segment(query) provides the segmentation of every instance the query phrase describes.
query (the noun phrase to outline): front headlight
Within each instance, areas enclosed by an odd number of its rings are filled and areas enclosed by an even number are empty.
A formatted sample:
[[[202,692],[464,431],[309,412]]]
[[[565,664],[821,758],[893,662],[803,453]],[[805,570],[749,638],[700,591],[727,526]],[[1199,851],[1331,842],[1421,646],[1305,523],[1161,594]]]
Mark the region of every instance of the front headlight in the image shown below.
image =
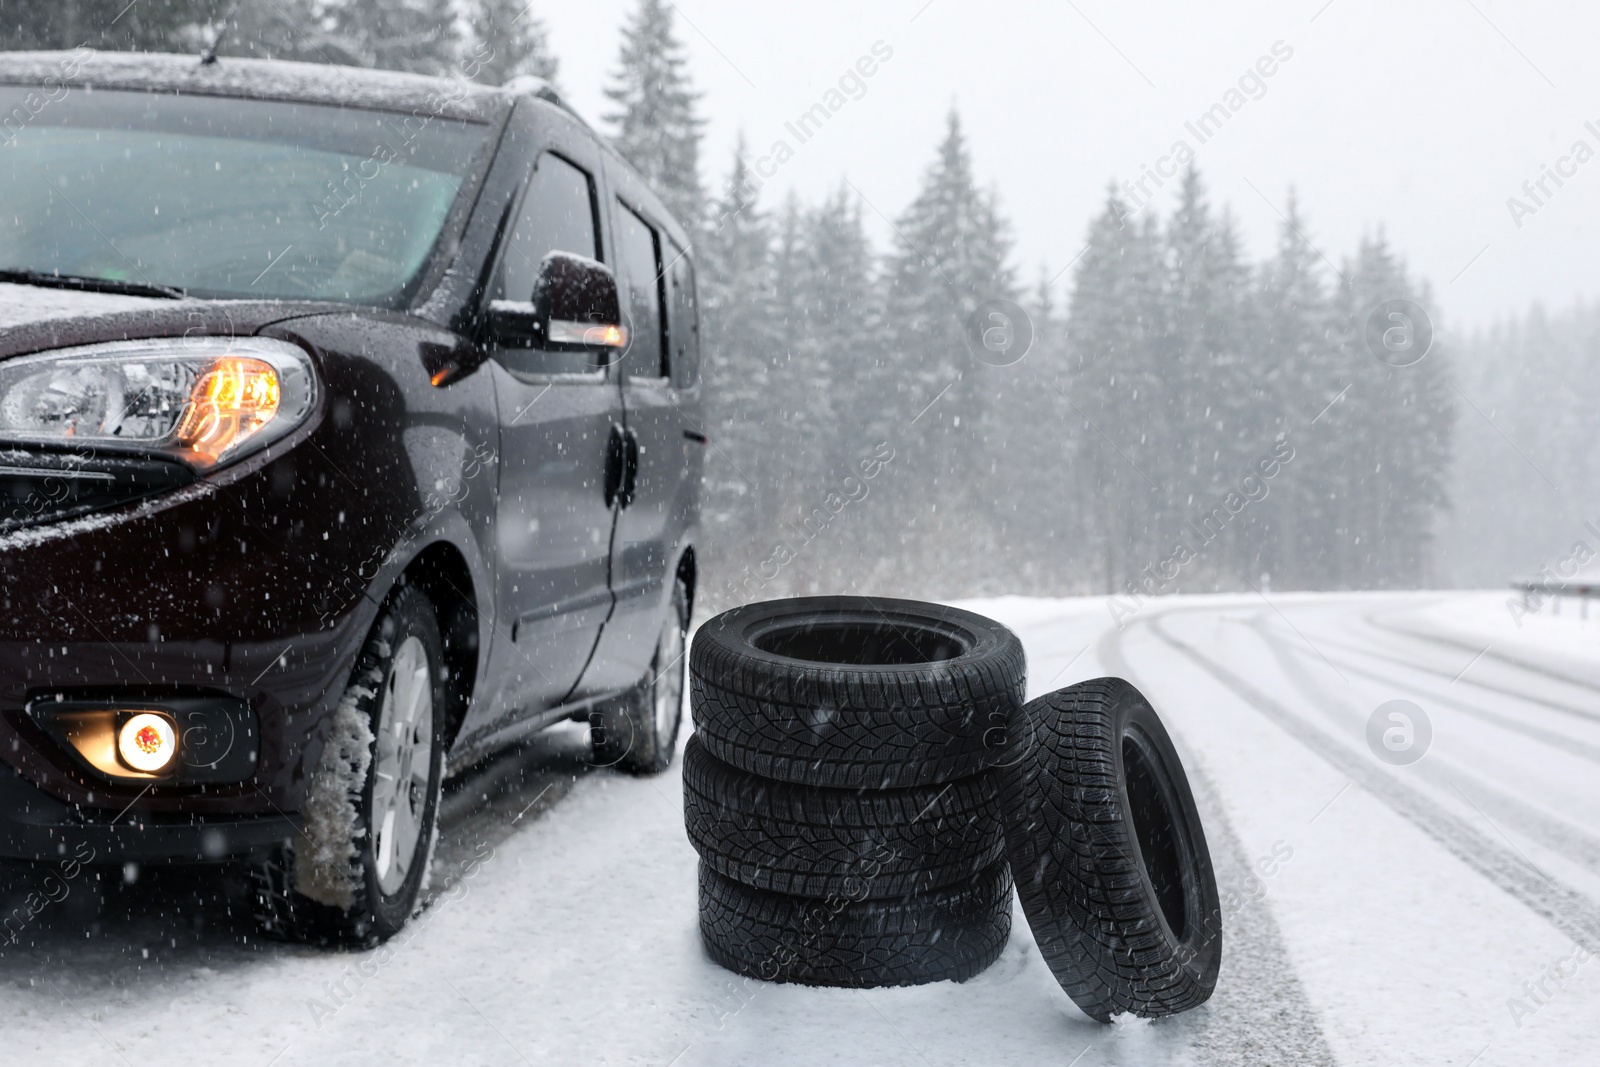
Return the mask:
[[[302,424],[315,407],[317,383],[310,357],[293,344],[264,338],[199,337],[107,343],[0,361],[0,440],[82,446],[115,445],[166,452],[204,471],[264,447]]]

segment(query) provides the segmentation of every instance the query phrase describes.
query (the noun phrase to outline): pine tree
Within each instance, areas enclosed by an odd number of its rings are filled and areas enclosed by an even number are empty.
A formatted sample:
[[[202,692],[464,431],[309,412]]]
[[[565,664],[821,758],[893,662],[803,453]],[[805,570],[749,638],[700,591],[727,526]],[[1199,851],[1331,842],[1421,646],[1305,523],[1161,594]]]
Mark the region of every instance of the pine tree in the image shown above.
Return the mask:
[[[1354,263],[1348,263],[1334,303],[1338,342],[1337,357],[1351,384],[1347,401],[1329,411],[1330,433],[1342,446],[1337,472],[1338,525],[1334,533],[1334,580],[1340,587],[1413,587],[1428,579],[1434,516],[1447,505],[1445,478],[1454,421],[1453,396],[1450,392],[1446,353],[1437,340],[1425,358],[1411,366],[1395,367],[1380,360],[1369,342],[1368,321],[1374,310],[1389,300],[1406,299],[1426,308],[1431,304],[1425,288],[1415,286],[1382,235],[1362,242]],[[1437,331],[1436,312],[1425,312]]]
[[[683,49],[674,34],[671,5],[663,0],[641,0],[633,17],[624,28],[619,66],[604,93],[616,109],[604,118],[615,127],[614,144],[659,195],[681,224],[694,231],[704,208],[699,168],[699,149],[703,123],[695,111],[699,95],[690,86]]]
[[[183,52],[194,46],[199,37],[192,30],[205,16],[211,4],[203,0],[146,0],[132,5],[123,0],[0,0],[0,50],[69,49],[84,45],[99,49],[114,49]]]
[[[329,45],[323,50],[336,61],[378,68],[428,74],[445,74],[455,69],[460,44],[451,0],[363,0],[329,6]]]
[[[1249,275],[1240,258],[1236,229],[1226,213],[1220,221],[1212,216],[1198,172],[1191,166],[1183,178],[1179,203],[1167,232],[1171,298],[1159,430],[1168,439],[1167,460],[1151,476],[1164,490],[1159,525],[1172,529],[1215,512],[1249,469],[1254,448],[1248,414],[1256,399],[1244,357],[1246,330],[1245,312],[1250,294]],[[1248,551],[1243,524],[1217,522],[1226,532],[1208,544],[1194,572],[1216,582],[1237,574]]]
[[[873,250],[865,229],[859,202],[847,186],[843,185],[804,217],[805,256],[796,286],[803,328],[796,342],[813,395],[820,389],[829,393],[825,406],[814,418],[815,433],[833,443],[832,464],[843,463],[878,442],[868,437],[873,422],[887,399],[872,390],[870,370],[866,365],[881,335]]]
[[[502,85],[519,76],[531,74],[555,85],[559,65],[550,45],[546,25],[532,11],[532,4],[524,0],[471,0],[467,9],[468,37],[468,55],[477,67],[476,79],[487,84]]]
[[[900,370],[908,389],[925,399],[969,371],[975,362],[966,348],[968,318],[982,301],[1015,298],[1015,284],[1006,260],[1010,250],[1010,238],[990,195],[978,189],[958,115],[953,111],[948,115],[946,135],[913,203],[896,223],[896,246],[888,262],[886,308],[894,333],[908,342],[900,345],[901,355],[913,362]]]
[[[764,361],[768,385],[762,429],[768,454],[769,512],[762,518],[771,525],[804,508],[806,502],[826,477],[826,446],[819,432],[827,425],[830,397],[811,372],[801,345],[812,327],[807,314],[803,289],[810,252],[805,240],[804,215],[796,193],[789,192],[777,221],[768,302],[773,330],[773,344],[763,352],[752,353],[752,358]]]
[[[744,567],[754,568],[763,555],[755,555],[772,513],[771,446],[764,429],[772,418],[770,356],[777,346],[777,332],[772,313],[772,240],[770,224],[752,195],[742,137],[723,194],[712,206],[719,223],[701,240],[702,311],[705,360],[707,432],[712,446],[705,473],[704,519],[710,556],[725,561],[724,582],[712,584],[713,605],[762,598],[759,576],[747,588]]]
[[[1559,312],[1535,304],[1527,312],[1478,332],[1463,346],[1456,363],[1458,387],[1471,404],[1460,404],[1451,476],[1453,514],[1440,530],[1440,552],[1446,579],[1468,587],[1498,587],[1509,580],[1538,577],[1547,566],[1556,577],[1569,578],[1574,566],[1593,571],[1600,549],[1600,422],[1592,414],[1600,408],[1600,303],[1582,302]]]
[[[327,3],[323,0],[276,0],[272,3],[250,3],[241,1],[236,3],[217,2],[213,16],[204,26],[208,41],[215,40],[218,54],[224,57],[237,56],[310,62],[354,62],[355,58],[345,53],[342,40],[332,35],[325,26]]]
[[[885,361],[877,370],[885,399],[894,398],[877,423],[884,437],[908,442],[906,473],[918,490],[903,502],[916,571],[952,582],[994,552],[994,484],[984,480],[982,431],[987,394],[992,385],[984,372],[1006,373],[979,362],[968,342],[975,314],[985,301],[1015,299],[1015,283],[1007,261],[1011,241],[991,195],[977,188],[959,118],[952,109],[945,137],[914,201],[895,224],[896,242],[885,271]]]
[[[896,564],[881,551],[883,486],[890,480],[862,482],[856,465],[884,439],[871,436],[884,403],[864,362],[876,354],[879,297],[874,284],[874,253],[864,228],[858,197],[844,183],[818,206],[800,211],[795,269],[778,280],[779,305],[790,308],[794,321],[789,362],[781,385],[785,408],[796,411],[797,491],[781,517],[792,523],[802,514],[808,515],[833,492],[868,493],[829,528],[825,550],[806,553],[797,567],[793,592],[850,589],[847,580],[870,585],[891,578]]]
[[[1262,539],[1260,567],[1279,588],[1313,588],[1324,574],[1325,533],[1333,528],[1330,504],[1333,485],[1328,462],[1338,447],[1320,416],[1344,386],[1327,356],[1330,343],[1330,311],[1322,260],[1306,234],[1307,224],[1291,191],[1279,237],[1276,257],[1260,271],[1255,315],[1259,326],[1253,333],[1255,342],[1248,350],[1260,388],[1259,436],[1287,442],[1295,457],[1269,485],[1271,495],[1260,507],[1268,528]]]
[[[791,190],[786,197],[777,223],[774,252],[771,309],[777,331],[778,343],[771,355],[773,365],[787,367],[797,359],[800,338],[807,329],[801,287],[809,251],[805,244],[804,216],[797,193]],[[781,415],[789,422],[804,419],[808,413],[800,405],[794,410],[784,410]]]
[[[1102,213],[1091,223],[1088,242],[1076,265],[1067,327],[1071,375],[1066,390],[1075,428],[1083,445],[1073,484],[1096,559],[1092,571],[1096,587],[1108,593],[1125,592],[1147,563],[1156,562],[1172,534],[1152,521],[1163,498],[1151,472],[1163,473],[1155,461],[1164,459],[1171,446],[1161,432],[1165,374],[1166,278],[1156,220],[1137,225],[1112,188]]]
[[[1074,413],[1068,400],[1073,385],[1065,329],[1054,288],[1055,274],[1042,266],[1037,281],[1023,303],[1032,339],[1031,349],[1007,374],[990,376],[993,385],[984,437],[992,471],[989,477],[1002,508],[997,515],[1000,543],[1029,546],[1009,559],[1011,574],[993,573],[986,578],[1004,585],[1006,591],[1036,595],[1088,592],[1086,580],[1092,561],[1085,549],[1088,530],[1083,510],[1072,491],[1072,477],[1082,458],[1081,419]]]

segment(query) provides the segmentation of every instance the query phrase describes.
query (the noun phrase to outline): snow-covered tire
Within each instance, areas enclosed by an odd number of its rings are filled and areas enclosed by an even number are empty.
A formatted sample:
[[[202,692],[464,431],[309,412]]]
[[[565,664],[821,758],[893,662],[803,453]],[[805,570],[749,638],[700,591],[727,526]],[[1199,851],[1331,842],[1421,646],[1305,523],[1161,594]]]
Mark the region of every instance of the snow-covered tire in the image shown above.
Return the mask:
[[[686,638],[688,619],[688,591],[681,579],[675,583],[648,675],[633,689],[595,709],[590,715],[592,760],[596,766],[613,766],[636,775],[655,775],[666,770],[674,756],[680,723],[686,666]]]
[[[332,719],[329,735],[309,790],[302,831],[253,869],[255,917],[263,933],[285,940],[326,945],[373,945],[395,935],[412,915],[425,884],[436,836],[442,783],[444,723],[447,697],[442,639],[433,606],[419,589],[404,585],[391,596],[375,622]]]
[[[1004,950],[1011,924],[1011,877],[1004,861],[986,868],[966,885],[892,901],[800,898],[749,887],[722,876],[703,863],[700,867],[699,912],[703,943],[714,962],[737,973],[767,981],[857,988],[914,985],[943,980],[964,981],[982,972]]]
[[[851,789],[905,788],[954,781],[1008,760],[1006,724],[1024,699],[1025,659],[1021,643],[1006,627],[968,611],[921,602],[855,597],[815,597],[754,603],[725,612],[699,628],[690,655],[691,708],[697,732],[714,757],[755,775],[802,784]]]
[[[1144,696],[1123,679],[1103,678],[1072,685],[1027,703],[1013,729],[1031,740],[1016,763],[1002,774],[1007,846],[1020,902],[1045,960],[1069,997],[1088,1015],[1102,1022],[1123,1011],[1149,1018],[1174,1014],[1202,1004],[1215,989],[1221,956],[1220,903],[1209,852],[1187,778],[1169,736]]]
[[[1004,842],[997,785],[990,772],[945,784],[894,790],[849,790],[802,786],[755,776],[716,760],[692,734],[684,753],[684,816],[688,836],[704,862],[718,873],[748,886],[805,897],[894,898],[964,883],[1003,856]]]

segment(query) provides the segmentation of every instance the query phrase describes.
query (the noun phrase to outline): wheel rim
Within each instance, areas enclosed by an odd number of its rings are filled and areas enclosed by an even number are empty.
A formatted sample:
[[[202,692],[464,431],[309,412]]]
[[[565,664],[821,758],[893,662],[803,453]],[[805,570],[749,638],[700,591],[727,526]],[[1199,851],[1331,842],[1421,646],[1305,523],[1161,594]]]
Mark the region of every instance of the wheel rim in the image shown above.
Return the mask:
[[[415,636],[409,636],[397,649],[384,687],[375,746],[375,765],[372,801],[373,853],[379,889],[385,897],[394,895],[405,882],[415,860],[428,799],[433,747],[433,675],[424,644]]]
[[[665,748],[674,738],[676,727],[681,716],[684,669],[684,633],[675,607],[670,610],[658,646],[657,659],[658,671],[653,688],[655,733],[658,743]]]

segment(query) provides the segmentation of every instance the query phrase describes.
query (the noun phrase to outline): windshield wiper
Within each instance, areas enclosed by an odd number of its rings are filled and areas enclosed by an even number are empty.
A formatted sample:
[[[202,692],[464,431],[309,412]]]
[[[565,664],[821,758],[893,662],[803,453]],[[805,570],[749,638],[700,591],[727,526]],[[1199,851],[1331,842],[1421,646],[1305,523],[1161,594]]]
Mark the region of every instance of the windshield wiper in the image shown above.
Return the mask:
[[[100,278],[80,275],[68,275],[21,268],[0,268],[0,281],[51,288],[125,295],[179,299],[185,297],[185,292],[178,288],[150,283]]]

